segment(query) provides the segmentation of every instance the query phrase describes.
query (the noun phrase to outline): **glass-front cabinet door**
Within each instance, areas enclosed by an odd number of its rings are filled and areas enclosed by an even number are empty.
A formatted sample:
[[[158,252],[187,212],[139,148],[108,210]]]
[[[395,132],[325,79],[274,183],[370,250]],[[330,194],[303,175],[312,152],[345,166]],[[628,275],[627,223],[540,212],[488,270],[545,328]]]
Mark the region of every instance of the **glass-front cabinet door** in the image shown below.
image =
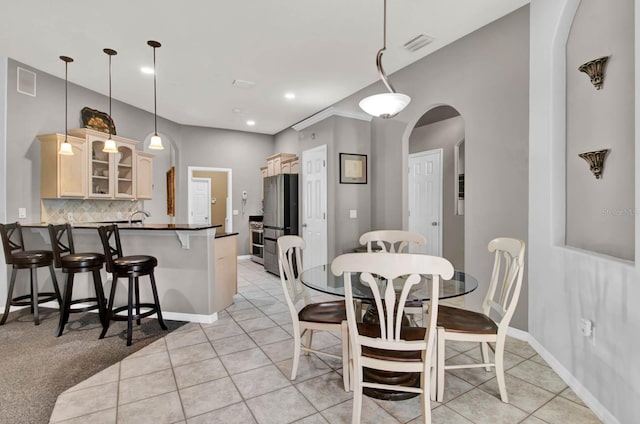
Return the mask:
[[[94,198],[109,198],[113,197],[112,171],[113,161],[109,154],[102,151],[104,147],[104,140],[89,137],[90,155],[91,153],[90,170],[90,178],[89,197]]]
[[[122,143],[118,143],[118,153],[115,154],[115,173],[116,189],[115,198],[134,198],[135,194],[134,187],[135,164],[134,157],[134,148],[130,145]]]

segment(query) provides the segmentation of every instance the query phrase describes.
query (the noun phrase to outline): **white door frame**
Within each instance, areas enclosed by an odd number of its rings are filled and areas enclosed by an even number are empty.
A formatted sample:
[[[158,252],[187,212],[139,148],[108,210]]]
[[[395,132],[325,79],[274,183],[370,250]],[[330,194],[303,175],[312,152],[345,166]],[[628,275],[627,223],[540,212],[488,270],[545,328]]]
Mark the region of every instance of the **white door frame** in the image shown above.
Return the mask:
[[[429,155],[437,152],[439,154],[440,182],[439,192],[440,192],[439,212],[438,235],[439,241],[438,252],[441,257],[443,253],[443,199],[444,195],[443,190],[443,159],[444,153],[443,148],[433,149],[409,154],[407,157],[407,164],[412,158]],[[407,212],[407,228],[410,230],[409,226],[409,217]],[[408,212],[409,200],[407,195],[407,210]],[[407,181],[409,181],[410,175],[408,175]],[[426,243],[431,243],[428,239]],[[407,183],[407,188],[410,186]]]
[[[328,165],[327,161],[328,151],[328,146],[324,144],[319,146],[318,146],[302,151],[300,163],[300,174],[301,196],[301,232],[300,236],[304,239],[306,224],[304,221],[305,217],[305,176],[304,162],[305,154],[308,154],[312,152],[321,151],[324,153],[324,174],[324,192],[323,199],[324,217],[325,215],[323,232],[325,251],[321,253],[323,256],[318,260],[322,264],[327,263],[329,254],[328,233]],[[308,257],[310,250],[307,246],[307,249],[303,250],[303,266],[307,268],[311,266],[304,260],[305,251]]]
[[[188,173],[187,177],[188,187],[188,191],[187,195],[188,201],[188,215],[189,223],[191,223],[191,219],[192,206],[191,197],[192,185],[191,181],[193,177],[193,172],[201,171],[210,172],[227,172],[227,196],[226,209],[225,232],[233,232],[232,225],[233,221],[232,208],[232,169],[228,168],[201,167],[197,166],[188,166]]]

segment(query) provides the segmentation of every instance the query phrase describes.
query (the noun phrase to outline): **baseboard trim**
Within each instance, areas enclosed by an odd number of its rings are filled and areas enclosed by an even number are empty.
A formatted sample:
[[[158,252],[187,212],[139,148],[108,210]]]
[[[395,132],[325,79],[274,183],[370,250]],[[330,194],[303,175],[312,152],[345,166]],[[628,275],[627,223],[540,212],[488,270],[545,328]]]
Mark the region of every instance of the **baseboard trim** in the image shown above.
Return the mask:
[[[252,255],[240,255],[236,257],[238,258],[236,259],[241,260],[246,260],[251,259]]]
[[[529,333],[515,328],[510,327],[507,332],[508,335],[514,338],[528,342],[531,346],[549,365],[558,375],[594,413],[604,424],[620,424],[616,417],[603,405],[600,402],[596,397],[592,395],[590,391],[583,386],[581,382],[577,379],[548,351]]]

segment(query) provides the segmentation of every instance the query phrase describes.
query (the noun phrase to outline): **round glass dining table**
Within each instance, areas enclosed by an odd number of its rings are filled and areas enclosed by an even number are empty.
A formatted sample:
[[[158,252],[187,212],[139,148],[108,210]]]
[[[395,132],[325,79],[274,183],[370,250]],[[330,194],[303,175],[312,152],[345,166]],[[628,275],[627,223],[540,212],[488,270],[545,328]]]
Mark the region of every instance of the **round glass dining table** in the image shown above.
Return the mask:
[[[344,297],[344,275],[335,276],[331,271],[329,263],[304,270],[300,276],[300,280],[306,287],[325,293]],[[448,280],[440,280],[439,299],[446,299],[464,295],[474,291],[478,286],[477,280],[468,273],[456,270],[452,278]],[[430,299],[430,291],[431,277],[423,275],[421,283],[414,285],[408,295],[407,301],[424,301]],[[370,288],[366,285],[361,283],[359,273],[351,273],[353,297],[362,300],[373,300],[373,295]],[[393,281],[399,291],[402,287],[403,283],[402,277]],[[384,292],[384,283],[380,277],[377,281],[382,294]]]

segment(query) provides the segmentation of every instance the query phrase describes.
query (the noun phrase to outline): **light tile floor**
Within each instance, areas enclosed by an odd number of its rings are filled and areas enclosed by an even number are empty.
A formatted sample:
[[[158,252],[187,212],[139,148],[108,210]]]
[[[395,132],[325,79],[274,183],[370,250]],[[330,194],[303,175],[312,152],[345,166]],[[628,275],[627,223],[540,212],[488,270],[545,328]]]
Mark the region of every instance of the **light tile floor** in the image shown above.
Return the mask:
[[[248,260],[239,260],[239,294],[232,305],[219,315],[219,320],[212,324],[188,324],[59,395],[50,423],[89,423],[94,424],[119,423],[254,423],[265,424],[288,423],[350,423],[353,394],[343,391],[341,361],[313,354],[302,357],[296,381],[289,381],[293,349],[289,312],[285,304],[279,279],[264,272],[262,267]],[[537,354],[526,342],[509,338],[505,356],[510,404],[500,402],[494,373],[475,368],[447,372],[444,403],[431,402],[433,423],[578,424],[600,423],[597,418]],[[396,402],[375,400],[364,396],[362,423],[421,423],[419,398]],[[447,348],[448,362],[467,363],[480,355],[478,348],[470,344],[448,343]],[[319,333],[314,339],[314,347],[331,349],[340,354],[340,339],[331,333]],[[316,294],[314,300],[325,299],[326,295]]]

